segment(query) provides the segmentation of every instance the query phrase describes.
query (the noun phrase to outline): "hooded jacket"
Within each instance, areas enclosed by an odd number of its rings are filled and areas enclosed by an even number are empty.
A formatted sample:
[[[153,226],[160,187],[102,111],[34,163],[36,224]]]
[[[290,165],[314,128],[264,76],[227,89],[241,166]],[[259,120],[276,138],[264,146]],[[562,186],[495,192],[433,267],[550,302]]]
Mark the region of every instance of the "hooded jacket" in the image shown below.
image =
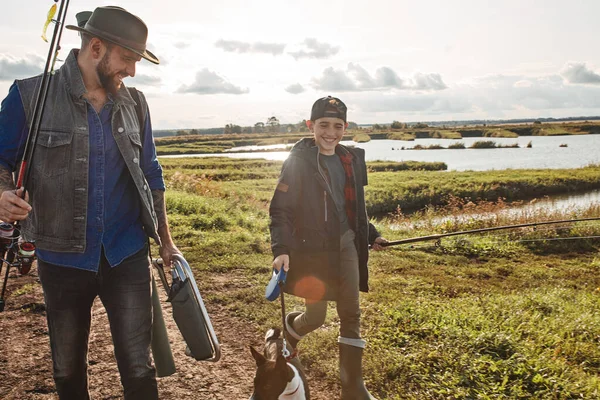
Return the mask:
[[[284,291],[307,299],[318,300],[336,300],[338,295],[338,279],[340,268],[340,219],[323,166],[319,162],[319,150],[313,138],[304,138],[295,144],[283,166],[270,206],[270,222],[271,244],[274,257],[284,254],[290,255],[290,266]],[[356,192],[356,220],[355,241],[359,262],[360,291],[368,292],[368,271],[367,266],[369,244],[373,244],[379,234],[373,225],[369,223],[365,207],[364,188],[367,184],[367,173],[364,154],[364,150],[337,145],[336,151],[352,153],[352,166]]]

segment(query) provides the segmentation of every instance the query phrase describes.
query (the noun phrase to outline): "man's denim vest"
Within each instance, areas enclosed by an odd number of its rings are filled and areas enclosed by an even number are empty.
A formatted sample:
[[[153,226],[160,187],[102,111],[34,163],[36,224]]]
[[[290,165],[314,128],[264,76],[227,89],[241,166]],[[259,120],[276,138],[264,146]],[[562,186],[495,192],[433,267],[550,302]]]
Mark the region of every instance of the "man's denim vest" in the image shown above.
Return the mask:
[[[23,235],[30,240],[35,240],[38,248],[51,251],[84,253],[86,244],[86,222],[88,195],[88,183],[89,131],[87,115],[87,105],[83,97],[86,91],[77,61],[77,50],[72,50],[62,67],[52,76],[36,146],[32,160],[27,189],[32,207],[29,218],[22,222]],[[112,114],[112,132],[122,156],[133,179],[140,201],[142,223],[147,234],[160,244],[157,232],[157,222],[151,191],[140,166],[141,144],[140,129],[134,101],[123,85],[114,99]],[[17,81],[29,127],[37,94],[42,79],[42,75]],[[140,93],[141,109],[146,110],[145,97]]]

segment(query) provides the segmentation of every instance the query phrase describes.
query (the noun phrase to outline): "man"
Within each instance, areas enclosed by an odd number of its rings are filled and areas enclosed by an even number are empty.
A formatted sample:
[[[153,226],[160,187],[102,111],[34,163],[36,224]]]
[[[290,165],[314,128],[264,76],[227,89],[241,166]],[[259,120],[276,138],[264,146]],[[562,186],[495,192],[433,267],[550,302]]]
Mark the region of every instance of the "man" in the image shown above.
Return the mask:
[[[56,388],[60,399],[88,399],[87,356],[92,302],[99,296],[107,312],[125,399],[158,399],[155,372],[150,356],[152,314],[151,305],[151,275],[147,243],[150,236],[160,245],[160,254],[168,267],[173,255],[179,252],[170,235],[166,214],[162,170],[157,160],[147,104],[142,94],[123,85],[123,79],[134,76],[137,62],[144,58],[156,64],[160,61],[146,49],[147,27],[141,19],[119,7],[98,7],[82,27],[66,26],[81,33],[81,50],[71,50],[64,64],[51,78],[46,105],[31,167],[31,173],[27,189],[29,197],[22,198],[24,188],[15,188],[12,176],[22,156],[41,76],[15,81],[3,103],[0,114],[0,221],[21,221],[23,236],[37,243],[38,271],[44,292]]]
[[[305,299],[306,309],[304,313],[295,311],[286,316],[286,341],[294,348],[305,335],[321,326],[325,320],[328,300],[335,301],[340,322],[340,335],[338,339],[343,400],[353,399],[362,400],[373,398],[364,385],[362,375],[362,354],[366,343],[360,336],[359,291],[368,291],[368,274],[367,267],[369,244],[375,250],[381,250],[386,241],[368,220],[365,207],[364,187],[367,183],[367,173],[363,149],[348,148],[339,144],[347,128],[347,108],[339,98],[325,97],[315,101],[307,126],[315,137],[302,139],[294,145],[283,167],[270,207],[271,225],[271,243],[274,256],[273,268],[289,270],[284,291]]]

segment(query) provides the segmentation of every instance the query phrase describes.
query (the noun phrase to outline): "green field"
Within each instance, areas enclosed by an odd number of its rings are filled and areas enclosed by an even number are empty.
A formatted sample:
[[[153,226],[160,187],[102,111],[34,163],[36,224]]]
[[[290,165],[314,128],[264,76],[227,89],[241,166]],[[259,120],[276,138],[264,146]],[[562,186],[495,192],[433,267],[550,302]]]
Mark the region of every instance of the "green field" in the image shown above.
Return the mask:
[[[368,342],[365,359],[365,378],[372,392],[382,399],[600,399],[600,260],[598,239],[548,240],[600,235],[599,223],[581,223],[533,229],[523,229],[443,240],[437,245],[425,242],[373,254],[370,264],[371,292],[362,296],[363,334]],[[268,205],[281,164],[275,161],[212,159],[162,159],[168,187],[167,204],[175,241],[197,271],[198,281],[206,303],[222,306],[232,315],[264,329],[280,324],[279,303],[268,303],[263,297],[271,260],[268,227]],[[371,163],[366,207],[386,215],[375,222],[389,240],[495,225],[599,215],[600,207],[592,205],[584,212],[516,214],[508,217],[500,212],[509,206],[497,198],[523,199],[599,187],[600,166],[569,170],[469,172],[405,171],[391,163]],[[339,321],[332,305],[325,325],[300,343],[301,358],[312,376],[332,383],[338,380],[336,341]],[[215,291],[201,278],[207,274],[230,282],[226,291]],[[301,302],[289,296],[285,298],[288,308],[301,308]],[[478,215],[482,212],[492,216],[487,219],[463,219],[460,215]],[[395,211],[399,205],[401,210],[422,209],[413,215]]]

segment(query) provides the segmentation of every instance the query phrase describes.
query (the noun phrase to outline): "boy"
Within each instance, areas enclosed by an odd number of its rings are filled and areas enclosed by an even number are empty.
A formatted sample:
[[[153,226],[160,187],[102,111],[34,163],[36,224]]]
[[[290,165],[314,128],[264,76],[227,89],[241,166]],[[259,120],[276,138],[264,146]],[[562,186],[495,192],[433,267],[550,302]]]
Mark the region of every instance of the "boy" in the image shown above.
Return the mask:
[[[382,250],[381,244],[386,242],[368,220],[365,206],[364,187],[367,183],[367,173],[363,149],[349,148],[339,144],[347,128],[347,107],[340,99],[329,96],[317,100],[312,107],[311,118],[306,124],[315,137],[302,139],[294,146],[285,162],[270,206],[272,251],[274,255],[273,267],[278,270],[282,267],[288,271],[285,292],[305,298],[306,312],[290,312],[286,318],[286,341],[294,348],[305,335],[321,326],[325,320],[328,301],[335,301],[340,321],[340,335],[338,339],[340,355],[340,372],[342,384],[342,399],[373,399],[364,385],[362,377],[362,354],[366,343],[360,335],[359,291],[368,292],[368,274],[367,265],[369,244],[375,250]]]

